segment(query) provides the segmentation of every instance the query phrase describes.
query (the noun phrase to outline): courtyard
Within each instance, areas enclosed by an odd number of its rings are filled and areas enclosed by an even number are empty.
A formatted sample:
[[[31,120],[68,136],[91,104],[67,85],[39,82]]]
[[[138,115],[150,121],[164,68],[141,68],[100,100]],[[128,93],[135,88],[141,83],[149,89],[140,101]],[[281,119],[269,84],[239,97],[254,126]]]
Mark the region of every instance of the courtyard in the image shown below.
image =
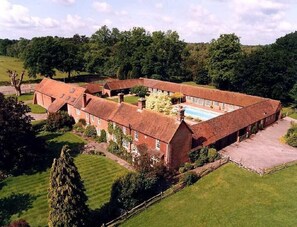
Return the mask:
[[[252,135],[251,138],[245,140],[239,143],[235,143],[225,148],[221,152],[222,156],[231,158],[230,160],[244,167],[254,171],[261,174],[274,167],[288,163],[292,162],[297,161],[297,149],[290,146],[281,142],[281,137],[285,135],[291,123],[294,119],[287,117],[283,119],[278,121],[269,127],[262,131],[259,131],[256,135]]]

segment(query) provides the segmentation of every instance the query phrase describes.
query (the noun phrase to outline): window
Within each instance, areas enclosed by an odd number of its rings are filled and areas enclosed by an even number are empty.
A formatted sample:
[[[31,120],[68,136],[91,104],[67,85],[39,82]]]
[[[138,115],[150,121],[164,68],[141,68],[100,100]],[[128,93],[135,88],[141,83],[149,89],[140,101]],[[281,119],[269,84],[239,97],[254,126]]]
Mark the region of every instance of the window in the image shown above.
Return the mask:
[[[124,139],[123,142],[123,147],[128,148],[129,144],[127,140]]]
[[[96,128],[97,134],[99,136],[100,136],[101,132],[100,128]]]
[[[91,115],[91,121],[94,122],[94,117],[95,116]]]
[[[89,120],[89,115],[90,114],[86,113],[86,117],[85,118],[88,123]]]
[[[76,109],[76,115],[80,115],[80,110],[78,109]]]
[[[160,147],[160,140],[156,139],[156,149],[158,149],[159,151]]]
[[[126,135],[126,128],[127,127],[123,126],[123,134]]]
[[[138,132],[136,130],[134,133],[134,139],[137,140],[138,140]]]
[[[101,124],[101,119],[99,117],[97,122],[99,123],[97,124]]]

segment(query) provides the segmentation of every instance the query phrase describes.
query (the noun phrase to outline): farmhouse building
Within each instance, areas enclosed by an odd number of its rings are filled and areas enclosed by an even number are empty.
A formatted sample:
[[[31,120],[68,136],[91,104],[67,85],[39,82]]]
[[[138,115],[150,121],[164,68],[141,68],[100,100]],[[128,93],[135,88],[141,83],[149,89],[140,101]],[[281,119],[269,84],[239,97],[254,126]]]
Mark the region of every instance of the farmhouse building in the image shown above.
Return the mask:
[[[212,145],[220,149],[235,142],[239,142],[258,130],[266,127],[279,119],[280,115],[281,105],[279,101],[253,96],[232,92],[222,91],[214,89],[210,89],[143,78],[127,80],[117,80],[106,82],[103,86],[101,95],[108,96],[118,95],[118,102],[116,102],[98,97],[87,93],[86,89],[44,78],[36,88],[34,98],[34,102],[44,107],[50,112],[55,112],[61,109],[66,111],[75,118],[76,123],[80,119],[85,119],[88,124],[95,126],[98,134],[103,130],[108,131],[108,125],[111,124],[118,126],[125,134],[130,136],[133,142],[123,141],[123,146],[134,155],[138,155],[141,147],[145,145],[148,149],[147,152],[152,156],[153,160],[163,160],[166,165],[171,168],[176,168],[188,160],[188,152],[199,147]],[[182,93],[185,98],[185,104],[197,106],[215,111],[220,112],[218,116],[211,119],[200,122],[190,122],[184,119],[184,109],[177,109],[177,117],[164,115],[150,110],[145,109],[145,101],[140,99],[137,106],[123,102],[123,95],[136,85],[142,85],[147,87],[150,92],[161,92],[171,95],[177,92]],[[113,135],[109,135],[107,140],[114,140]]]

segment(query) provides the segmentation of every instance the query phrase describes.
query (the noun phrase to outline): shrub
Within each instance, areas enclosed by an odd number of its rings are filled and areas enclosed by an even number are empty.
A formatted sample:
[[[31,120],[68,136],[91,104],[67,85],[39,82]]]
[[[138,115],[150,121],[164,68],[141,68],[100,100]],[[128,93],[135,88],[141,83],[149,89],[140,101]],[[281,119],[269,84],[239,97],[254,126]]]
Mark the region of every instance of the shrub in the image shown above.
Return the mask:
[[[119,148],[118,144],[111,140],[110,142],[109,140],[109,144],[107,150],[111,153],[119,153]]]
[[[107,137],[106,132],[103,128],[100,132],[100,137],[99,135],[98,141],[99,143],[103,142],[107,142]]]
[[[181,178],[181,181],[184,185],[189,186],[193,184],[199,180],[199,176],[196,174],[192,172],[187,172],[189,173],[185,173]]]
[[[297,147],[297,123],[292,123],[290,128],[288,130],[285,136],[285,141],[286,139],[287,144],[291,145],[289,146]]]
[[[295,147],[297,147],[297,133],[292,134],[288,139],[287,137],[287,141],[286,139],[288,145]]]
[[[12,222],[7,226],[9,227],[30,227],[30,225],[23,219],[18,219],[20,220],[16,220]]]
[[[218,157],[218,153],[216,149],[212,148],[210,148],[209,150],[208,148],[208,153],[207,158],[208,156],[208,162],[213,162]]]
[[[91,125],[88,125],[85,130],[84,135],[88,137],[93,137],[93,138],[97,136],[97,132],[95,126]]]
[[[198,167],[200,167],[204,165],[204,162],[201,160],[199,159],[195,161],[195,168]]]
[[[193,167],[191,163],[186,162],[184,166],[184,167],[186,170],[187,171],[193,169]]]
[[[81,126],[86,126],[86,120],[84,119],[79,119],[78,123],[81,123],[83,125]]]
[[[74,130],[81,133],[84,133],[85,130],[83,124],[81,122],[77,122],[73,127]]]
[[[63,111],[59,112],[53,113],[49,113],[48,117],[46,121],[45,130],[50,131],[54,131],[63,129],[66,130],[71,130],[73,125],[75,122],[72,116],[69,116],[67,112]]]
[[[179,173],[183,173],[186,172],[186,168],[184,167],[180,167],[179,169]]]

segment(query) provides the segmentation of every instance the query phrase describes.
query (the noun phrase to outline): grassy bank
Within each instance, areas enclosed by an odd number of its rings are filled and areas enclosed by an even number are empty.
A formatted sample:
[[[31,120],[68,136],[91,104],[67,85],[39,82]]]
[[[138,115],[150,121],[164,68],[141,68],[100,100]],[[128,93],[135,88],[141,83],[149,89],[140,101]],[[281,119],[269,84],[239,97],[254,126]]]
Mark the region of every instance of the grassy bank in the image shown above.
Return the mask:
[[[224,226],[297,226],[297,221],[296,217],[297,203],[296,197],[297,191],[297,178],[296,176],[297,166],[292,166],[270,175],[260,176],[240,168],[233,164],[227,164],[214,172],[203,178],[195,184],[156,204],[149,208],[145,211],[124,223],[124,226]]]

